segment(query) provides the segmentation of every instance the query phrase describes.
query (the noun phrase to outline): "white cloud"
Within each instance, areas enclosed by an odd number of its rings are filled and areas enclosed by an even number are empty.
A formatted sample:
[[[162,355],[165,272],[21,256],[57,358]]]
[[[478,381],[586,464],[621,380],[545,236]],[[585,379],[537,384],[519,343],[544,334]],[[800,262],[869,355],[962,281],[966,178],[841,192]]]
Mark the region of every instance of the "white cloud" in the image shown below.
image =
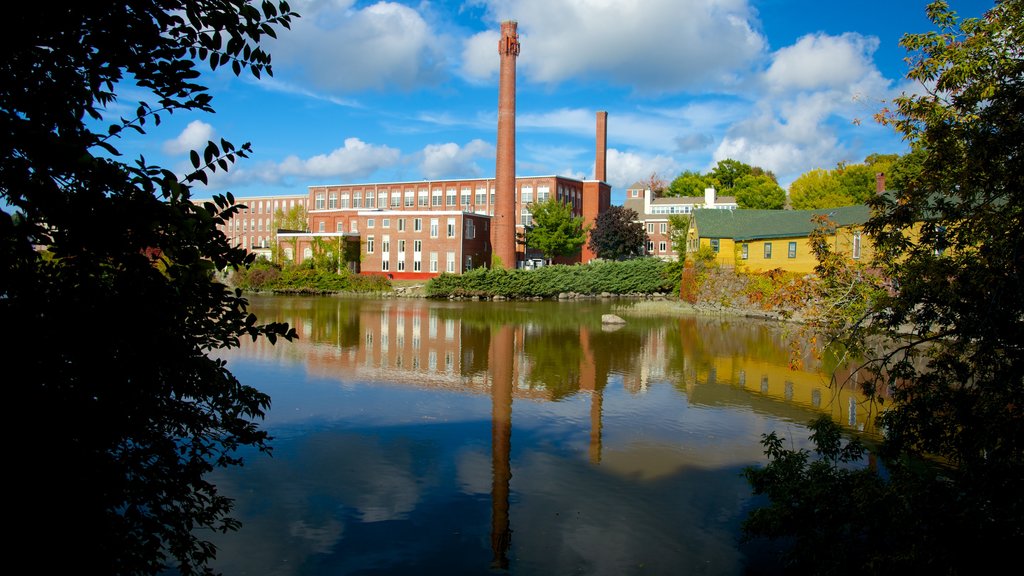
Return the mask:
[[[351,0],[324,2],[305,0],[294,7],[303,17],[293,21],[292,31],[282,35],[272,48],[276,74],[300,74],[321,90],[352,90],[397,88],[410,89],[420,85],[436,83],[443,77],[446,57],[451,40],[433,29],[416,9],[393,2],[378,2],[358,9]]]
[[[304,159],[293,156],[286,158],[278,167],[278,171],[283,175],[309,177],[338,177],[347,179],[365,177],[379,169],[388,167],[397,163],[400,157],[400,150],[391,147],[370,145],[357,138],[346,138],[343,148],[338,148],[327,154],[323,154]]]
[[[494,145],[479,139],[475,139],[463,146],[453,143],[435,144],[427,145],[420,154],[422,158],[420,168],[423,176],[430,179],[468,177],[477,176],[482,172],[475,163],[477,158],[493,158],[495,153]]]
[[[670,157],[661,155],[647,156],[632,152],[623,152],[611,147],[608,151],[607,166],[607,178],[612,187],[618,190],[622,190],[638,181],[647,181],[654,173],[664,180],[671,180],[679,171],[676,161]]]
[[[175,155],[188,153],[193,150],[202,150],[215,135],[215,131],[211,125],[198,120],[194,120],[188,124],[176,138],[164,142],[162,148],[165,153]]]
[[[529,79],[546,83],[558,83],[595,77],[639,91],[671,91],[685,89],[702,89],[730,85],[765,52],[765,39],[753,26],[755,15],[747,0],[646,0],[642,2],[557,0],[485,0],[495,22],[509,18],[517,20],[522,46],[518,67]],[[497,69],[497,31],[475,35],[464,43],[463,74],[480,79],[491,76]]]
[[[871,58],[880,44],[876,37],[866,37],[856,33],[847,33],[840,36],[832,36],[820,33],[803,36],[794,45],[781,48],[773,54],[771,64],[764,76],[767,85],[774,90],[842,89],[877,73]]]

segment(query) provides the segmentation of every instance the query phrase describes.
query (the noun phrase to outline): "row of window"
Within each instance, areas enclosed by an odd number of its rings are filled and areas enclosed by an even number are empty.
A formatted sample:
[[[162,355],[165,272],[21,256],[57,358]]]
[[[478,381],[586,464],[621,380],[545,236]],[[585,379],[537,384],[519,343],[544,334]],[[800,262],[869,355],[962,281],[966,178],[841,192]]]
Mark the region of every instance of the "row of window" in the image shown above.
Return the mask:
[[[856,231],[853,235],[852,256],[855,260],[861,258],[861,233]],[[797,241],[789,241],[787,245],[787,258],[794,259],[797,255]],[[763,259],[771,259],[773,254],[773,246],[772,242],[763,242]],[[745,260],[749,258],[749,243],[743,243],[740,247],[741,259]],[[712,249],[716,253],[720,251],[720,239],[710,239],[710,245]]]
[[[244,214],[264,214],[262,213],[272,214],[278,210],[287,210],[295,207],[297,201],[300,206],[304,204],[306,200],[305,198],[293,199],[281,199],[248,201],[244,199],[236,199],[238,203],[247,206],[242,212]]]
[[[488,198],[488,191],[484,188],[477,188],[474,195],[467,187],[458,192],[453,188],[449,188],[445,191],[438,189],[429,192],[425,189],[387,192],[366,192],[365,199],[362,192],[347,193],[330,192],[325,196],[324,192],[315,192],[314,205],[317,210],[329,209],[402,207],[409,207],[470,206],[473,199],[478,206],[486,205]],[[560,186],[557,196],[560,200],[572,202],[575,207],[581,202],[580,190]],[[520,188],[520,200],[522,204],[532,203],[534,199],[533,186],[525,185]],[[538,186],[536,192],[537,203],[547,201],[550,197],[550,188],[546,186]],[[490,205],[495,203],[496,192],[492,189],[489,193]]]

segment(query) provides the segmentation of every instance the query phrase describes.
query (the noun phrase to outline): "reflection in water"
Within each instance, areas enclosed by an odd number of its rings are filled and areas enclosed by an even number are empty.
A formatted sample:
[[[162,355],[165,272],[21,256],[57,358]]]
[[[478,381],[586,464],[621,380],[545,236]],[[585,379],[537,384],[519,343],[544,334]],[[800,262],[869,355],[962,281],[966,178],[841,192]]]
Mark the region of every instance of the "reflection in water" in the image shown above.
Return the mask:
[[[219,569],[229,573],[328,574],[435,572],[477,574],[484,568],[515,573],[678,573],[739,574],[750,570],[752,552],[737,544],[737,527],[751,496],[740,474],[743,466],[761,461],[759,434],[775,429],[793,431],[822,411],[858,429],[870,430],[870,416],[854,392],[829,388],[826,376],[816,370],[790,371],[785,336],[766,323],[688,317],[659,319],[626,316],[630,323],[616,330],[603,329],[599,318],[612,304],[596,302],[458,303],[424,301],[254,297],[252,307],[262,321],[287,321],[299,329],[298,343],[248,343],[227,356],[238,377],[270,393],[275,402],[266,422],[276,439],[274,459],[251,458],[245,469],[225,473],[217,482],[237,498],[243,532],[222,539]]]

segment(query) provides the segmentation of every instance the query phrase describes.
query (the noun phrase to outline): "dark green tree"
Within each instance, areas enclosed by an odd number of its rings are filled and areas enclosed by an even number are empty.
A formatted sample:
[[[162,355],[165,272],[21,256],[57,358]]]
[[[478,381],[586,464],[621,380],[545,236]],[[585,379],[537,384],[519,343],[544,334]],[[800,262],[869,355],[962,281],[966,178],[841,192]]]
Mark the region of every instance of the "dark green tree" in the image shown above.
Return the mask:
[[[786,201],[786,193],[770,176],[749,174],[738,179],[731,192],[736,198],[739,208],[754,209],[783,209]]]
[[[919,92],[899,97],[879,117],[910,141],[913,151],[897,187],[871,199],[873,214],[866,226],[877,251],[874,265],[891,282],[857,321],[845,327],[841,343],[863,352],[866,361],[858,373],[867,396],[884,407],[879,423],[885,432],[881,452],[886,471],[883,489],[872,494],[832,482],[813,497],[803,490],[791,490],[807,478],[799,473],[765,478],[760,488],[770,495],[780,514],[759,518],[754,533],[795,536],[798,547],[808,520],[789,515],[789,511],[823,509],[839,500],[850,517],[868,518],[840,528],[834,521],[820,524],[833,548],[852,559],[846,572],[900,571],[905,565],[916,572],[973,573],[981,567],[1012,563],[1024,540],[1024,498],[1019,489],[1024,481],[1024,411],[1024,243],[1024,169],[1020,160],[1024,131],[1024,0],[1000,1],[980,19],[960,19],[945,2],[933,2],[926,10],[937,31],[905,35],[900,43],[910,51],[910,79],[921,83]],[[874,543],[899,535],[899,547],[872,547]],[[790,458],[791,450],[769,452],[773,464]],[[893,344],[877,349],[869,345],[887,336]]]
[[[714,179],[720,184],[721,189],[726,190],[733,188],[739,179],[752,173],[754,169],[752,166],[736,160],[730,159],[724,159],[719,161],[709,174]]]
[[[529,208],[533,220],[532,228],[527,228],[525,241],[527,246],[540,250],[548,260],[560,256],[568,256],[576,254],[586,242],[586,229],[583,224],[583,218],[579,216],[573,216],[571,205],[552,198],[545,201],[531,204]]]
[[[599,258],[613,260],[622,260],[645,255],[648,238],[643,225],[638,219],[638,215],[634,210],[620,206],[613,206],[598,216],[591,231],[588,247],[596,253]]]
[[[203,572],[215,551],[203,532],[237,529],[238,523],[228,516],[232,504],[207,478],[215,468],[240,464],[239,447],[267,450],[267,434],[256,425],[271,401],[265,394],[239,382],[216,353],[248,337],[295,337],[286,324],[259,324],[247,310],[247,300],[214,280],[214,271],[248,265],[252,256],[230,244],[217,228],[239,209],[229,194],[199,206],[190,200],[190,183],[206,181],[209,172],[224,170],[250,150],[221,140],[191,154],[195,171],[181,179],[168,169],[118,159],[117,140],[125,130],[143,134],[148,124],[176,111],[213,112],[210,95],[196,81],[199,65],[229,68],[235,75],[271,73],[270,58],[258,44],[296,16],[285,2],[230,0],[126,0],[119,2],[83,2],[54,5],[44,12],[17,9],[6,16],[0,97],[0,313],[6,327],[3,348],[8,364],[10,403],[18,409],[9,427],[8,487],[15,496],[8,510],[13,532],[7,546],[35,571],[51,573],[154,574],[174,565],[183,574]],[[150,95],[126,116],[108,125],[103,113],[117,101],[117,91],[132,88]]]

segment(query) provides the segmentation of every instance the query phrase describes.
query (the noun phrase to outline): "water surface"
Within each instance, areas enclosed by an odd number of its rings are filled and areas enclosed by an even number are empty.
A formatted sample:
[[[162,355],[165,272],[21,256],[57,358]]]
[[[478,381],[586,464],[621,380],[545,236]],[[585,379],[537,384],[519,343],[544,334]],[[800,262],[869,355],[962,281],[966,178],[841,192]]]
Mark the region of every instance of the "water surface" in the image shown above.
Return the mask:
[[[434,302],[429,300],[262,297],[251,300],[260,321],[288,321],[302,337],[297,343],[248,343],[225,356],[238,378],[272,395],[273,404],[264,425],[273,434],[274,457],[250,456],[245,467],[219,473],[214,481],[238,501],[234,515],[244,523],[242,531],[215,539],[220,551],[215,567],[227,574],[335,575],[350,574],[743,574],[769,571],[766,546],[740,544],[739,524],[753,503],[741,470],[763,462],[760,435],[775,430],[804,446],[805,423],[823,411],[852,428],[868,428],[869,415],[853,393],[831,389],[820,367],[791,371],[787,333],[777,325],[745,319],[634,316],[617,302]],[[623,327],[602,327],[601,314],[614,311],[628,320]]]

